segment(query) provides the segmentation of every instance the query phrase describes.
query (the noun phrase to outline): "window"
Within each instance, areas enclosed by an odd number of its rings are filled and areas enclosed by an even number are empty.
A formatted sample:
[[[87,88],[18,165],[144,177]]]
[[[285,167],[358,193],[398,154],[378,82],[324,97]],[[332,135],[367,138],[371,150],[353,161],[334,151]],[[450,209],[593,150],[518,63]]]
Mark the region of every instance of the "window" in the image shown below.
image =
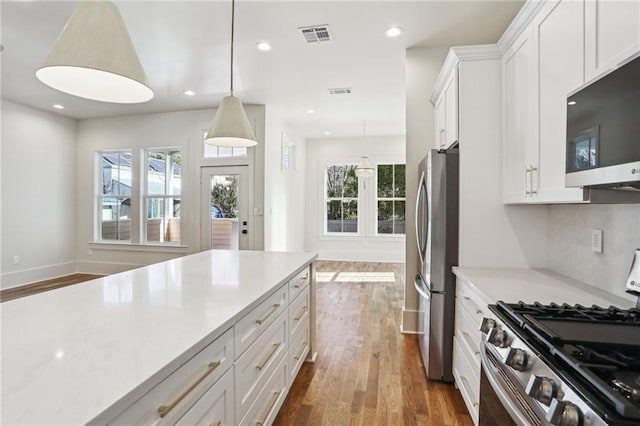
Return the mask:
[[[180,242],[181,172],[181,155],[179,150],[170,148],[168,149],[154,149],[146,151],[145,162],[146,189],[144,193],[145,221],[143,228],[145,232],[145,242]]]
[[[355,174],[356,164],[347,164],[345,165],[331,165],[327,167],[325,177],[325,210],[326,214],[325,219],[325,233],[358,233],[358,179]]]
[[[131,195],[132,175],[131,150],[100,152],[100,161],[102,168],[100,180],[100,193],[98,198],[99,208],[99,227],[102,240],[131,240]]]
[[[377,234],[405,234],[405,164],[381,164],[377,166]]]
[[[246,147],[227,147],[215,146],[204,143],[204,139],[207,133],[206,130],[203,135],[204,155],[205,158],[218,158],[241,157],[246,157],[248,152]]]

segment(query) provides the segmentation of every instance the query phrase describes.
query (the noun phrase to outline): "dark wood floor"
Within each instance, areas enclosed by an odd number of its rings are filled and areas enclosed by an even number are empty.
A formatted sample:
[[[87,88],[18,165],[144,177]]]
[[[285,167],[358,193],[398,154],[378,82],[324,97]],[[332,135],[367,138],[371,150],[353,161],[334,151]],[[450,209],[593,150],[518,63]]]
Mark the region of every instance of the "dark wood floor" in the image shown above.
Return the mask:
[[[70,285],[76,284],[101,277],[103,275],[84,274],[78,273],[66,276],[38,282],[0,291],[0,302],[4,302],[39,293]]]
[[[400,334],[401,311],[404,294],[403,266],[399,264],[377,263],[319,262],[317,266],[317,338],[318,358],[315,364],[304,364],[274,424],[280,425],[434,425],[473,425],[460,394],[453,385],[430,381],[426,379],[415,335]],[[362,274],[339,274],[339,272],[362,272]]]

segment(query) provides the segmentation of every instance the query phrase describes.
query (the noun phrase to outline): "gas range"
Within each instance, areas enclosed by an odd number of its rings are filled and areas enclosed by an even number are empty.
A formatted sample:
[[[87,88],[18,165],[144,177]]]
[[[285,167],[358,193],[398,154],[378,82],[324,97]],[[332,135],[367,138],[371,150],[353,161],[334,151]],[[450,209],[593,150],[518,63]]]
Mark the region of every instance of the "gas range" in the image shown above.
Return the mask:
[[[508,388],[510,412],[518,424],[566,426],[640,425],[640,309],[601,308],[597,306],[524,304],[509,304],[500,302],[489,306],[496,318],[485,318],[482,325],[483,339],[483,367],[493,371],[494,387]]]

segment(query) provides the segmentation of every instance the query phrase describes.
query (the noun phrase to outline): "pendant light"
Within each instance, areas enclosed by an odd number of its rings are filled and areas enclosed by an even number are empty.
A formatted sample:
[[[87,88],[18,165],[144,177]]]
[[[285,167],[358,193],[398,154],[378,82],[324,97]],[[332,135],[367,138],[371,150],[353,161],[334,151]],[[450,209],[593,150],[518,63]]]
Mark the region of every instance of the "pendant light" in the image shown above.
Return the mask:
[[[118,8],[110,1],[81,1],[59,36],[45,61],[36,72],[36,77],[45,84],[57,90],[79,97],[97,101],[128,104],[146,102],[153,98],[154,94],[150,88],[143,69]]]
[[[363,155],[360,162],[355,169],[355,173],[357,177],[368,178],[373,176],[375,170],[371,165],[369,161],[368,156]],[[363,121],[363,139],[366,146],[366,121]]]
[[[231,29],[230,68],[230,95],[223,98],[222,102],[217,111],[212,124],[205,138],[205,143],[215,146],[230,147],[251,147],[257,144],[256,138],[245,111],[239,98],[233,96],[233,69],[234,35],[235,7],[235,0],[232,0]]]

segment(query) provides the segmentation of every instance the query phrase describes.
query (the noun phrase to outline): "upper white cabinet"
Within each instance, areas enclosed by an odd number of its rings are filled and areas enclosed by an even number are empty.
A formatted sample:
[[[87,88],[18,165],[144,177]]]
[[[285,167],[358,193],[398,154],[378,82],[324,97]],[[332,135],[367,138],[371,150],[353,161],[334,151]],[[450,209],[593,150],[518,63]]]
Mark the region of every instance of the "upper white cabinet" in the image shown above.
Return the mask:
[[[459,130],[458,115],[459,104],[458,93],[458,68],[456,63],[445,73],[440,75],[434,93],[431,100],[435,107],[435,132],[434,139],[435,143],[434,148],[439,149],[444,149],[448,148],[458,141],[458,134]]]
[[[632,0],[617,1],[613,0],[585,0],[585,73],[586,81],[589,81],[616,67],[619,63],[640,50],[640,2]]]
[[[505,203],[572,203],[583,202],[583,190],[578,188],[565,188],[564,182],[566,155],[566,96],[640,50],[640,1],[577,0],[549,0],[541,2],[528,1],[498,43],[503,53],[502,63],[503,79],[503,143],[504,147],[503,178],[503,199]]]

